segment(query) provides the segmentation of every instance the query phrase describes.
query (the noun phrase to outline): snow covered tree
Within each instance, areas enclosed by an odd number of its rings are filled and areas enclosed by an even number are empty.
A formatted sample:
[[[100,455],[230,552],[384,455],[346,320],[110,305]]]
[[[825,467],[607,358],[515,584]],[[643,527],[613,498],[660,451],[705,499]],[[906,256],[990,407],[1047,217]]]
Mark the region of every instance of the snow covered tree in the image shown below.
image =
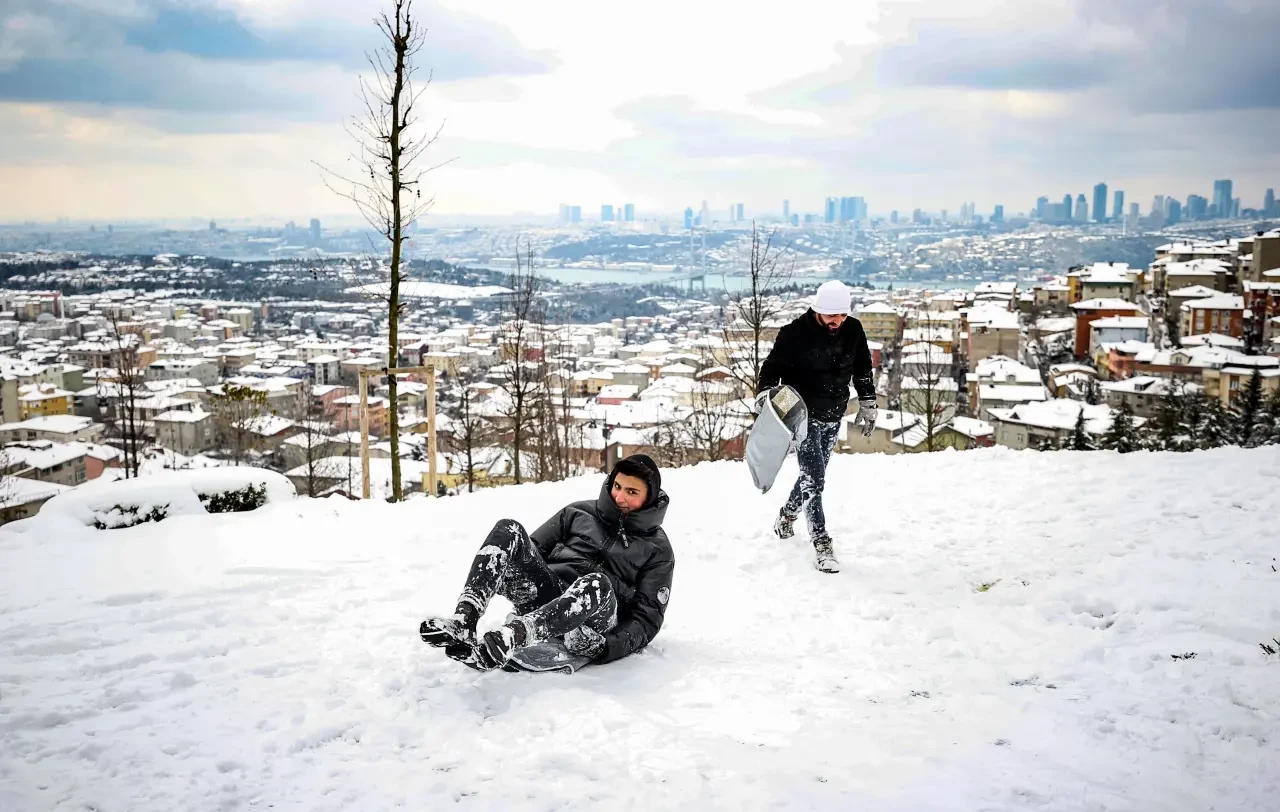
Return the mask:
[[[1262,418],[1263,396],[1260,370],[1255,368],[1243,392],[1232,402],[1230,411],[1233,440],[1235,444],[1250,447],[1260,444],[1254,434]]]
[[[1185,405],[1180,384],[1176,381],[1170,381],[1167,386],[1159,404],[1154,418],[1145,427],[1145,447],[1150,450],[1167,451],[1179,451],[1186,450],[1181,444],[1183,416]]]
[[[1085,402],[1090,405],[1099,405],[1102,401],[1102,393],[1097,379],[1091,377],[1087,379],[1084,389]]]
[[[1203,410],[1199,426],[1198,439],[1198,447],[1204,449],[1216,448],[1232,444],[1234,438],[1229,414],[1218,399],[1205,397]]]
[[[1097,445],[1092,436],[1086,431],[1085,424],[1084,410],[1082,406],[1079,411],[1075,425],[1072,432],[1063,442],[1060,448],[1064,450],[1087,451],[1096,450]]]
[[[1273,445],[1280,444],[1280,386],[1271,392],[1266,401],[1263,412],[1264,418],[1261,424],[1265,430],[1265,439],[1262,444]]]
[[[1126,399],[1115,413],[1111,426],[1101,439],[1100,448],[1125,453],[1133,452],[1141,447],[1140,438],[1134,423],[1134,414]]]

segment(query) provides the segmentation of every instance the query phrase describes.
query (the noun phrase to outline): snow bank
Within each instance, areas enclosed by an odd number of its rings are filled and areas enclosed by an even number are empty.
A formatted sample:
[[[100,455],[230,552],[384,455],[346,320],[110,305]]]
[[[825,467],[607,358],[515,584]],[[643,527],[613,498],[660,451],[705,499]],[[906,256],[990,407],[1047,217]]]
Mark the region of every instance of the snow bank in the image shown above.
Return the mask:
[[[58,494],[43,505],[37,516],[14,525],[19,532],[57,533],[69,531],[68,525],[101,529],[125,527],[136,523],[143,517],[152,516],[158,520],[183,515],[204,515],[208,512],[205,502],[212,496],[242,489],[248,486],[265,487],[266,502],[287,500],[295,497],[295,489],[287,478],[273,471],[248,467],[225,467],[174,471],[126,480],[98,480]]]
[[[1275,810],[1280,796],[1280,659],[1257,646],[1280,632],[1280,553],[1275,534],[1280,448],[1175,455],[990,451],[925,455],[835,457],[828,482],[828,522],[846,571],[833,577],[815,572],[801,525],[794,540],[775,540],[768,529],[796,468],[789,462],[775,491],[760,497],[740,462],[663,472],[677,569],[666,626],[646,652],[569,677],[474,673],[421,644],[415,629],[424,614],[450,611],[471,557],[494,520],[508,516],[534,526],[565,502],[595,496],[599,477],[395,505],[338,499],[285,501],[248,514],[182,516],[110,535],[112,544],[75,543],[95,532],[15,533],[0,528],[0,809],[218,810],[575,809],[1131,810]],[[499,623],[508,607],[498,600],[484,623]]]

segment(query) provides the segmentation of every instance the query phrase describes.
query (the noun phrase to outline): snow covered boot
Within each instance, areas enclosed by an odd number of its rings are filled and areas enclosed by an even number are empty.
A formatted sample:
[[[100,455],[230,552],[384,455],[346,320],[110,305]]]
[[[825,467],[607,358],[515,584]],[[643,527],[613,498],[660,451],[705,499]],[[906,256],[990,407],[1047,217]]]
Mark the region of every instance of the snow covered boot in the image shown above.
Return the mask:
[[[793,526],[796,518],[780,512],[773,526],[774,533],[780,539],[786,539],[791,538],[794,534]]]
[[[816,555],[815,562],[815,567],[820,571],[828,573],[840,573],[840,564],[834,555],[832,539],[828,536],[824,535],[813,540]]]
[[[476,650],[477,659],[482,667],[490,669],[505,666],[516,650],[536,641],[531,639],[528,626],[519,618],[492,631],[486,633],[480,640]]]
[[[457,643],[473,648],[477,645],[476,625],[479,613],[469,604],[460,602],[453,615],[446,617],[431,617],[420,624],[420,635],[424,642],[435,647],[445,647]]]

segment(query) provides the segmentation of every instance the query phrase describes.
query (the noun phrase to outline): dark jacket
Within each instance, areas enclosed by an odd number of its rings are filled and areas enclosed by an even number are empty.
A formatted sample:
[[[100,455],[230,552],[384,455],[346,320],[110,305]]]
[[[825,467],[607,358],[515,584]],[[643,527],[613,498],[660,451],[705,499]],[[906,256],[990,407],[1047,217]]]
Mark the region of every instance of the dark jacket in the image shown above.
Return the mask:
[[[851,380],[860,399],[875,397],[871,356],[861,323],[855,317],[849,316],[834,335],[818,322],[812,309],[780,329],[774,344],[760,371],[758,394],[781,383],[793,387],[805,402],[810,419],[826,422],[838,422],[845,414],[849,400],[849,387]]]
[[[657,635],[662,625],[672,583],[674,560],[672,548],[661,526],[669,501],[667,494],[660,490],[640,509],[624,516],[611,497],[613,477],[611,473],[595,501],[582,501],[568,505],[531,534],[531,538],[554,573],[567,583],[587,573],[602,572],[609,578],[618,600],[619,610],[618,624],[606,636],[606,649],[595,661],[604,663],[622,658],[643,648]]]

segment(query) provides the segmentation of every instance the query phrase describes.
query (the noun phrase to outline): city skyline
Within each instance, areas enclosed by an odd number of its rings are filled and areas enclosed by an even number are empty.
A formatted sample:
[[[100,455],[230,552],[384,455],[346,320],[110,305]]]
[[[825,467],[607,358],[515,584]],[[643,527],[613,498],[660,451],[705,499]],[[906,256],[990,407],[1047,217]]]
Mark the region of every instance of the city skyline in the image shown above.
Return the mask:
[[[1270,136],[1280,124],[1280,60],[1268,46],[1280,32],[1280,9],[1255,1],[1210,10],[1191,0],[1164,3],[1160,16],[1090,0],[1057,0],[1034,7],[993,0],[957,9],[938,0],[859,5],[802,0],[764,26],[734,2],[656,3],[641,13],[574,1],[543,8],[511,0],[423,0],[419,6],[430,34],[419,64],[436,78],[425,99],[428,123],[445,127],[434,155],[452,162],[430,178],[440,216],[553,215],[566,200],[595,213],[605,203],[634,202],[638,217],[675,216],[706,198],[717,213],[741,202],[747,213],[779,213],[784,198],[795,212],[820,213],[825,198],[855,190],[878,212],[951,209],[969,200],[985,215],[1001,204],[1012,215],[1052,188],[1087,195],[1100,178],[1132,200],[1211,194],[1213,179],[1231,178],[1242,207],[1261,207],[1266,189],[1280,184],[1280,148]],[[383,4],[372,0],[145,0],[110,5],[90,0],[13,0],[0,15],[0,182],[0,221],[83,219],[343,217],[349,208],[324,187],[313,162],[339,167],[350,150],[340,120],[354,110],[362,52],[376,43],[371,18]],[[1237,58],[1210,62],[1188,79],[1178,68],[1179,51],[1230,50]]]

